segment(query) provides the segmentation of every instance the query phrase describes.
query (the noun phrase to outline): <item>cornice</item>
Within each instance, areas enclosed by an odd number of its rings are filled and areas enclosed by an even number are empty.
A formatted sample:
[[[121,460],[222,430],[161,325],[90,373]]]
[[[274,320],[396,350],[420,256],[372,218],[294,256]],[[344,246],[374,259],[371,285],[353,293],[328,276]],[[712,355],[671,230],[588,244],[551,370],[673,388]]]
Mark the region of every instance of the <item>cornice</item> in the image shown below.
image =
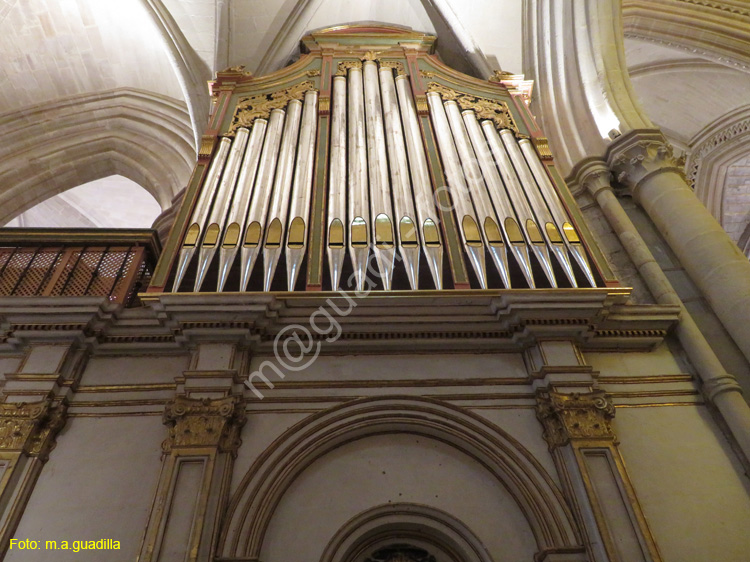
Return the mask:
[[[189,349],[206,341],[233,341],[260,354],[272,352],[279,338],[295,337],[289,327],[296,327],[325,354],[420,351],[522,351],[540,339],[559,338],[574,340],[585,349],[649,350],[660,344],[679,318],[678,307],[628,304],[631,289],[566,289],[387,292],[356,299],[331,292],[285,293],[147,294],[143,308],[121,309],[100,298],[46,297],[0,299],[0,353],[17,353],[33,342],[78,339],[87,344],[95,354],[163,353]],[[333,339],[326,331],[327,313],[340,328],[340,335]]]

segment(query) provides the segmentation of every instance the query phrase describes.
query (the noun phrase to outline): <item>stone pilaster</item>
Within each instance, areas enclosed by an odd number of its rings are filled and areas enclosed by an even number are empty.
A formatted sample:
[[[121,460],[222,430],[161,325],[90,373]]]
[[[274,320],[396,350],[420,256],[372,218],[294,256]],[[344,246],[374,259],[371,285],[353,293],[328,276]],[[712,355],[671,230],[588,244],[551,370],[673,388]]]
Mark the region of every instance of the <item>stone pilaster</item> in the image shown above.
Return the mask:
[[[235,346],[206,343],[198,346],[194,370],[187,371],[177,378],[177,396],[165,406],[163,420],[168,429],[168,435],[162,445],[164,453],[160,478],[140,554],[139,562],[161,562],[174,560],[199,561],[212,559],[219,528],[220,518],[231,480],[234,459],[241,444],[240,434],[246,420],[242,386],[236,370],[232,369]]]
[[[616,412],[610,398],[601,390],[593,389],[587,392],[559,392],[539,387],[537,391],[537,416],[544,429],[544,437],[554,458],[565,491],[582,525],[591,559],[598,562],[627,560],[648,562],[662,560],[644,517],[617,447],[617,438],[612,425]]]

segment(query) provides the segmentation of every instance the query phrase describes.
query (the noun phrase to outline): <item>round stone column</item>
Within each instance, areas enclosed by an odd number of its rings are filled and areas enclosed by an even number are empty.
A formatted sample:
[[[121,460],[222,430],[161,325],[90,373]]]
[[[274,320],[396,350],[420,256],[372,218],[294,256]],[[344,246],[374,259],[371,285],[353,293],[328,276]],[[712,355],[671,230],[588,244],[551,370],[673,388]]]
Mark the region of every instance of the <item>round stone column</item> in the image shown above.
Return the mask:
[[[687,272],[706,298],[721,321],[747,359],[750,360],[750,331],[746,325],[750,320],[750,263],[688,186],[683,173],[673,157],[671,147],[659,131],[649,130],[634,130],[617,139],[607,151],[608,164],[614,173],[617,181],[630,189],[636,202],[642,206],[676,255]]]

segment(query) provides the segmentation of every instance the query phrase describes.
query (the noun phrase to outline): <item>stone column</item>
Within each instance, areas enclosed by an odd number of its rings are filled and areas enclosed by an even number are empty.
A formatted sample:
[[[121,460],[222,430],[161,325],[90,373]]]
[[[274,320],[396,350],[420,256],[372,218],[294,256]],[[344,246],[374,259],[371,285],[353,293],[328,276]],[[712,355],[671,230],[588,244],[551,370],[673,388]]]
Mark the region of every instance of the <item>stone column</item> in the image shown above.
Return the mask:
[[[573,343],[556,341],[547,342],[541,341],[527,352],[527,361],[536,391],[537,416],[544,429],[544,436],[556,465],[564,491],[579,522],[592,561],[599,562],[657,562],[661,558],[637,499],[619,451],[617,439],[611,424],[615,414],[614,406],[605,392],[596,388],[595,373],[585,362]]]
[[[746,467],[750,457],[750,408],[742,396],[742,390],[734,377],[726,371],[674,289],[613,192],[610,181],[610,172],[604,161],[592,157],[576,166],[573,183],[587,189],[597,203],[658,304],[675,305],[681,307],[680,322],[675,332],[702,382],[704,395],[718,409],[745,457]]]
[[[616,140],[607,151],[608,162],[618,181],[630,189],[636,202],[642,206],[676,255],[747,359],[750,360],[750,331],[746,326],[750,313],[750,263],[688,186],[683,173],[672,156],[672,149],[660,132],[653,130],[634,130]]]
[[[138,562],[168,562],[174,560],[193,562],[212,560],[221,516],[231,481],[234,459],[241,443],[240,432],[246,420],[242,386],[231,360],[234,350],[233,345],[215,344],[202,344],[198,352],[197,369],[188,371],[178,378],[177,397],[166,405],[163,420],[168,429],[168,436],[163,445],[164,454],[160,477]]]

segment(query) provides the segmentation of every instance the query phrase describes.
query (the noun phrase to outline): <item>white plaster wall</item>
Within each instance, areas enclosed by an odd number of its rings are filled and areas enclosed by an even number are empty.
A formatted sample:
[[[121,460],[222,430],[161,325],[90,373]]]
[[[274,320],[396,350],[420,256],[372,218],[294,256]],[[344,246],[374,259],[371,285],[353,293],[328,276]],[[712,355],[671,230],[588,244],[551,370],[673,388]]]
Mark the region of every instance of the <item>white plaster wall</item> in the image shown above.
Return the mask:
[[[147,355],[135,356],[100,356],[92,357],[88,362],[81,382],[85,385],[169,383],[174,383],[174,378],[181,375],[188,367],[190,357],[187,353],[182,355],[152,356]]]
[[[31,555],[28,551],[10,550],[5,562],[22,562],[54,560],[58,562],[111,561],[130,561],[136,558],[151,506],[161,464],[161,442],[165,437],[165,430],[158,415],[145,417],[71,418],[57,439],[57,446],[41,473],[15,535],[19,539],[70,541],[108,539],[120,540],[120,551],[37,551]]]
[[[637,495],[665,562],[747,562],[750,549],[750,482],[704,406],[663,406],[642,408],[618,408],[615,423],[622,453]]]
[[[348,520],[362,512],[379,505],[407,502],[420,504],[446,511],[467,525],[490,552],[496,562],[532,560],[536,549],[530,528],[519,508],[504,487],[478,462],[444,443],[420,436],[405,434],[372,436],[341,446],[310,465],[287,490],[272,518],[260,557],[265,562],[275,562],[319,559],[327,543]]]

